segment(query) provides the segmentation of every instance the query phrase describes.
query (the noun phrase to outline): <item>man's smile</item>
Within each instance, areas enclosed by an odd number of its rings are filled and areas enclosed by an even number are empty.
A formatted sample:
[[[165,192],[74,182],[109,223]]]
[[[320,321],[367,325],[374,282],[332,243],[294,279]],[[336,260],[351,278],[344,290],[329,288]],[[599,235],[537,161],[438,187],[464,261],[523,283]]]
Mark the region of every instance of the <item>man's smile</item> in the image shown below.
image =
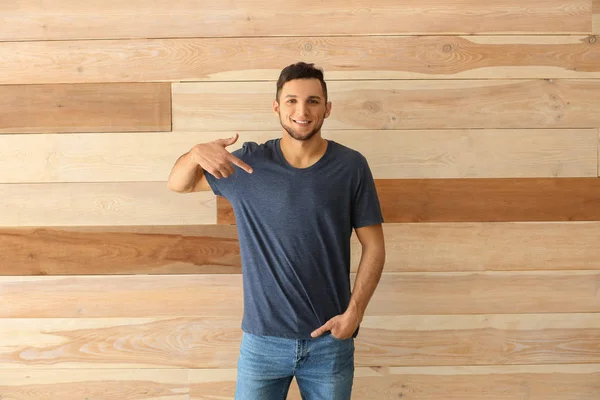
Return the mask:
[[[298,120],[292,119],[292,121],[298,124],[304,125],[308,125],[311,121],[307,120]]]

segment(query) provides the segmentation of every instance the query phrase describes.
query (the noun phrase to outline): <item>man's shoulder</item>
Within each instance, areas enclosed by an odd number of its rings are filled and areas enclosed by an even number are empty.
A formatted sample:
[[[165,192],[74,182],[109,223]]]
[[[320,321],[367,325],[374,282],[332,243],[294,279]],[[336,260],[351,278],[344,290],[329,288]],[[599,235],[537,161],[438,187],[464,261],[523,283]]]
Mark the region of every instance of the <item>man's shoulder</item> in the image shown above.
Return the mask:
[[[236,151],[237,155],[243,157],[257,157],[267,155],[272,153],[274,148],[275,140],[277,139],[270,139],[263,143],[253,142],[255,141],[247,141],[243,143],[241,148]]]
[[[336,153],[336,158],[341,159],[355,163],[361,164],[367,161],[365,157],[361,152],[357,150],[332,140],[328,140],[332,143],[334,152]]]

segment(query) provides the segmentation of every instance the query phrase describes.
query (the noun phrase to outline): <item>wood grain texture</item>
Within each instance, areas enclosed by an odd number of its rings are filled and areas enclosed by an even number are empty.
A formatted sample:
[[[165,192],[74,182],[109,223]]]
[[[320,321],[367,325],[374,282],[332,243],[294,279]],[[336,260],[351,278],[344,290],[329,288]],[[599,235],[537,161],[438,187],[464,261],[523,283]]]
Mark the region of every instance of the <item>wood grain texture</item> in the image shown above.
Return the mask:
[[[356,368],[352,399],[366,400],[377,399],[393,399],[404,398],[414,400],[428,400],[432,399],[463,400],[469,398],[485,400],[513,400],[521,398],[529,400],[596,400],[600,389],[599,381],[600,371],[598,364],[584,365],[559,366],[555,365],[535,366],[463,367],[386,367]],[[230,399],[234,397],[236,370],[190,370],[191,389],[191,399]],[[293,380],[288,400],[301,400],[296,381]]]
[[[119,225],[131,225],[214,224],[216,219],[215,210],[215,196],[208,192],[189,194],[179,194],[169,191],[165,182],[127,183],[78,183],[56,184],[0,184],[0,226],[6,227],[45,226]]]
[[[596,35],[600,34],[600,0],[592,0],[593,8],[592,32],[592,33]]]
[[[236,227],[232,225],[204,225],[182,226],[138,226],[6,228],[0,229],[0,248],[5,249],[0,255],[0,275],[14,276],[39,275],[214,274],[241,274],[241,263]],[[441,223],[401,224],[387,223],[383,225],[386,245],[386,259],[385,272],[419,272],[565,270],[600,270],[600,222],[533,223]],[[351,271],[357,271],[362,249],[355,233],[351,242]]]
[[[600,276],[598,271],[536,271],[532,272],[494,272],[472,273],[468,272],[438,273],[389,273],[381,281],[369,305],[367,313],[373,315],[457,314],[565,312],[566,313],[585,312],[596,312],[600,307],[600,299],[598,295]]]
[[[0,133],[47,133],[145,131],[171,131],[171,110],[170,85],[166,83],[107,83],[103,84],[58,85],[8,85],[0,86]]]
[[[516,130],[445,130],[323,131],[324,137],[359,151],[366,157],[375,178],[391,179],[398,178],[482,178],[527,177],[596,177],[598,165],[598,129],[564,129]],[[179,132],[153,133],[89,133],[64,135],[50,134],[28,135],[0,135],[0,183],[130,182],[160,181],[166,179],[177,158],[191,149],[193,145],[229,136],[224,132]],[[244,141],[264,142],[269,139],[281,137],[281,131],[241,131],[239,141],[227,149],[233,151],[241,147]]]
[[[118,232],[104,231],[92,232],[42,228],[0,229],[0,248],[5,249],[0,254],[0,275],[95,275],[112,274],[116,275],[139,274],[186,274],[207,273],[211,274],[234,273],[241,273],[240,251],[236,230],[226,226],[219,236],[213,236],[215,229],[203,229],[210,226],[197,226],[194,233],[161,231],[157,229],[153,232],[138,232],[134,229]]]
[[[143,370],[111,369],[95,370],[72,369],[68,370],[60,369],[50,370],[0,370],[0,390],[3,400],[37,400],[41,398],[68,400],[96,399],[109,400],[189,400],[189,370],[183,369],[153,369]]]
[[[555,36],[448,36],[300,37],[212,38],[68,41],[0,42],[0,58],[6,61],[0,65],[0,84],[102,83],[107,82],[224,81],[275,80],[283,67],[301,60],[309,60],[324,69],[328,80],[351,79],[403,79],[536,78],[600,78],[600,45],[593,36]]]
[[[181,155],[187,152],[195,145],[231,136],[222,132],[203,132],[197,132],[93,133],[62,135],[57,134],[21,135],[0,135],[0,183],[47,183],[90,182],[151,182],[166,181],[174,164]],[[242,146],[243,140],[248,139],[263,142],[275,135],[281,136],[281,132],[252,132],[248,134],[241,132],[239,141],[227,149],[232,151]],[[589,156],[584,155],[585,140],[583,131],[573,131],[573,140],[579,143],[570,148],[589,162]],[[564,132],[568,137],[571,133]]]
[[[446,223],[395,224],[387,223],[383,225],[386,248],[385,272],[420,272],[495,271],[510,270],[514,271],[537,270],[600,270],[600,222],[572,222],[486,223],[452,222]],[[352,239],[352,270],[356,271],[360,260],[361,246],[354,233]]]
[[[236,317],[206,317],[196,318],[137,318],[47,319],[10,319],[0,320],[3,324],[3,333],[0,337],[0,375],[3,368],[24,368],[28,370],[61,368],[72,369],[88,368],[93,369],[118,368],[126,369],[171,368],[207,368],[236,367],[241,337],[240,320]]]
[[[598,314],[551,314],[499,315],[485,314],[472,316],[449,315],[445,316],[395,316],[365,317],[356,341],[356,366],[435,366],[571,364],[600,363],[600,319]],[[236,368],[241,338],[240,321],[236,318],[218,317],[174,318],[98,318],[60,319],[2,319],[3,334],[0,338],[0,373],[4,368],[43,369],[101,369],[112,368],[135,369],[170,368]]]
[[[360,400],[406,398],[421,400],[440,398],[451,400],[463,400],[474,395],[483,400],[512,400],[527,395],[527,400],[596,400],[600,382],[600,366],[596,364],[584,365],[496,366],[454,367],[356,367],[352,398]],[[235,390],[236,369],[158,369],[138,370],[94,369],[66,370],[62,369],[44,370],[15,370],[7,369],[0,374],[0,391],[6,400],[36,400],[43,396],[68,400],[94,399],[113,400],[131,399],[138,400],[178,400],[233,399]],[[301,400],[296,381],[293,380],[288,400]]]
[[[490,129],[486,130],[412,130],[347,131],[333,130],[323,132],[324,137],[360,151],[367,159],[375,179],[422,178],[491,178],[546,177],[596,177],[597,173],[599,140],[596,129],[570,130],[554,129]]]
[[[240,316],[242,309],[242,294],[241,275],[219,275],[105,276],[45,277],[0,277],[0,289],[3,299],[3,306],[0,310],[0,318],[89,318],[112,317],[211,316],[231,317]],[[383,315],[513,313],[554,313],[600,312],[600,299],[597,294],[600,277],[600,271],[538,271],[524,272],[385,273],[367,310],[368,315],[379,316]]]
[[[539,179],[466,179],[402,180],[379,180],[377,188],[382,201],[382,211],[387,222],[493,222],[516,221],[600,221],[600,178],[541,178]]]
[[[225,3],[206,4],[204,0],[184,0],[173,2],[163,0],[148,2],[135,0],[125,4],[116,0],[90,1],[83,5],[57,0],[41,3],[37,0],[20,1],[19,8],[3,6],[0,10],[5,26],[0,35],[0,40],[51,40],[119,38],[229,36],[278,36],[335,35],[353,34],[357,35],[458,33],[589,33],[591,28],[591,0],[534,0],[524,5],[517,0],[501,0],[492,4],[474,0],[445,2],[408,0],[400,4],[384,0],[373,0],[367,8],[361,1],[323,3],[315,0],[302,2],[302,12],[298,13],[298,5],[294,3],[281,4],[274,8],[267,0],[245,0],[237,2],[235,8]]]
[[[527,80],[491,80],[332,81],[327,85],[333,107],[332,113],[323,126],[329,130],[386,129],[450,129],[563,128],[597,128],[600,124],[600,114],[596,112],[600,107],[600,80],[557,80],[549,79]],[[256,130],[273,130],[280,129],[279,121],[272,108],[276,85],[271,82],[223,82],[173,83],[173,130],[180,131],[222,130],[233,132],[241,128]]]
[[[600,178],[525,178],[503,179],[376,179],[375,181],[385,223],[416,222],[502,222],[547,221],[600,221]],[[218,195],[217,200],[217,224],[235,224],[235,215],[230,201]]]

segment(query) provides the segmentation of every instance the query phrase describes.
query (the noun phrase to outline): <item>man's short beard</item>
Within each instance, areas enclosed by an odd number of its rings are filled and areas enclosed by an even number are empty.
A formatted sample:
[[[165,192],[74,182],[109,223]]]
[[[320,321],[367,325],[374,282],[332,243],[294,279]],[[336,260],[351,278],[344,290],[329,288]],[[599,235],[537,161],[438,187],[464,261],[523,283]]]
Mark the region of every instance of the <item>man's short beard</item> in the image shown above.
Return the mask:
[[[306,135],[302,136],[295,132],[291,126],[286,126],[280,116],[280,123],[283,128],[293,139],[301,141],[306,141],[311,139],[315,134],[319,133],[321,129],[323,124],[323,120],[320,121],[322,122],[318,125]]]

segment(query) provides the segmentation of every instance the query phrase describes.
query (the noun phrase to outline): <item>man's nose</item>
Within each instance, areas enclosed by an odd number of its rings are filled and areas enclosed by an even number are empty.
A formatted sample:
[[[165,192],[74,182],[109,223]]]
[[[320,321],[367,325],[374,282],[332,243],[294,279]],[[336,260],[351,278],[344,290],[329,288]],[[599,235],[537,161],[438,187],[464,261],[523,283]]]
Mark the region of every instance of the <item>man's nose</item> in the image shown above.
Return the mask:
[[[298,107],[298,113],[301,115],[308,115],[308,106],[301,104]]]

